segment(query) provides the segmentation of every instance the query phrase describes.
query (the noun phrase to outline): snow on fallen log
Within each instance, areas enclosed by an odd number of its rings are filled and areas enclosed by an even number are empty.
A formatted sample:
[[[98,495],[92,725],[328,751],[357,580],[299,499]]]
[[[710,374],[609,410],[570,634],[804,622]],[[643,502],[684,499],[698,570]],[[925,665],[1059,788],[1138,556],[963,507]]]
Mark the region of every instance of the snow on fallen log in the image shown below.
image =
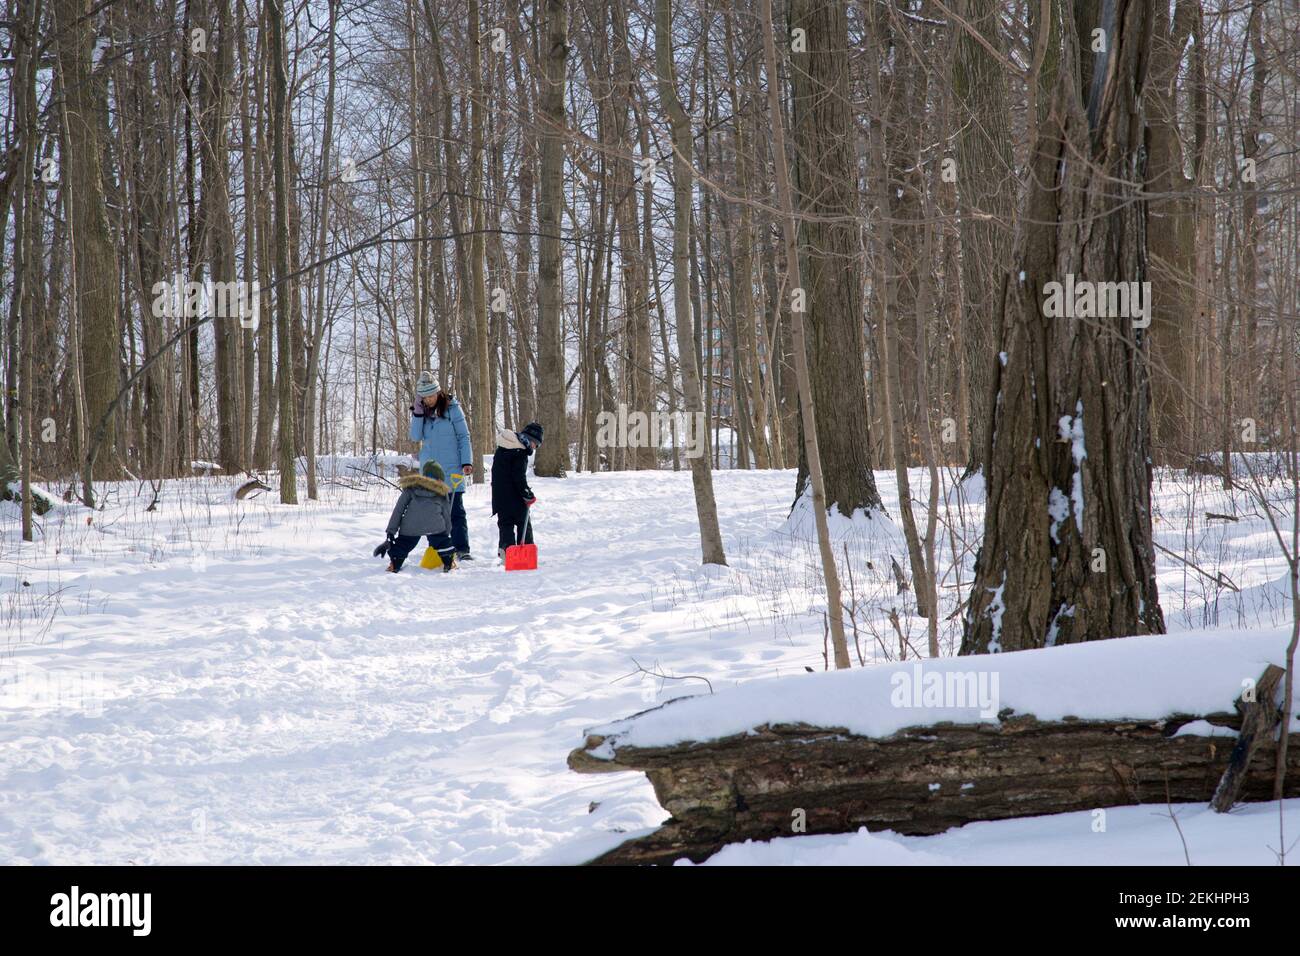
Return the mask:
[[[891,829],[904,834],[929,834],[973,822],[1146,803],[1209,801],[1232,756],[1242,716],[1234,705],[1270,665],[1283,663],[1289,628],[1250,632],[1204,632],[1133,638],[1006,654],[905,663],[757,682],[715,695],[689,697],[587,732],[586,743],[569,755],[569,768],[582,773],[645,771],[670,818],[656,833],[622,844],[595,863],[667,863],[683,856],[700,861],[727,843],[799,834]],[[1258,800],[1270,797],[1275,743],[1253,747],[1240,779],[1239,799]],[[1300,739],[1292,739],[1287,795],[1300,795]]]

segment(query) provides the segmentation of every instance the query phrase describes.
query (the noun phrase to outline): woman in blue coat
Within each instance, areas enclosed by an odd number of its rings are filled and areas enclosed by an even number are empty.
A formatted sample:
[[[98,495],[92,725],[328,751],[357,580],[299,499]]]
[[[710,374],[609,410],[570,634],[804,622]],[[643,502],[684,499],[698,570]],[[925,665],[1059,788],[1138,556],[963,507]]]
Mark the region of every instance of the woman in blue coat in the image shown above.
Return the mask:
[[[427,461],[437,461],[445,473],[447,484],[451,486],[451,536],[460,560],[471,560],[466,514],[462,500],[467,478],[473,474],[473,458],[469,432],[464,413],[457,400],[435,382],[432,372],[423,371],[416,388],[416,399],[411,405],[412,419],[409,438],[420,443],[419,461],[422,468]]]

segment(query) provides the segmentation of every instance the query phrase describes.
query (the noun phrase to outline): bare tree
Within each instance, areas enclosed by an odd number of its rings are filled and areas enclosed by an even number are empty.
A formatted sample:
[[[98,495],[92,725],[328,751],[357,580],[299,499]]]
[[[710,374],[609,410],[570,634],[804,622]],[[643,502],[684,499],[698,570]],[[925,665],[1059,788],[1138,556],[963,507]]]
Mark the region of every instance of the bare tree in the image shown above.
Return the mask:
[[[657,77],[660,99],[670,119],[673,148],[674,225],[673,230],[673,292],[674,316],[686,412],[700,413],[703,409],[698,362],[694,350],[695,330],[689,287],[689,262],[688,255],[692,205],[692,169],[689,159],[692,141],[690,122],[676,91],[672,56],[670,0],[655,0],[655,46]],[[704,564],[727,564],[718,521],[709,456],[705,454],[689,458],[700,532],[702,555]]]
[[[806,322],[810,330],[811,382],[827,508],[836,507],[843,515],[882,510],[871,467],[870,421],[864,373],[863,284],[859,273],[860,245],[857,228],[856,161],[850,113],[847,15],[844,6],[811,0],[790,0],[790,25],[804,31],[804,44],[792,50],[791,88],[795,186],[799,196],[803,242],[799,252],[806,270],[803,280],[793,285],[796,297],[806,296]],[[812,463],[801,461],[798,489]],[[772,114],[773,126],[778,125],[780,114]]]
[[[317,383],[321,367],[322,339],[328,324],[325,281],[328,267],[322,265],[317,269],[315,301],[311,317],[304,422],[304,447],[307,493],[309,499],[315,500],[318,496],[316,454],[317,448]],[[336,29],[338,0],[329,0],[329,13],[327,25],[327,52],[326,56],[327,88],[324,110],[320,166],[320,191],[317,229],[316,254],[318,261],[323,261],[327,253],[331,202],[330,191],[336,84]]]
[[[1007,267],[1015,196],[1015,181],[1006,74],[999,60],[1005,47],[998,4],[976,0],[953,0],[949,14],[957,24],[951,81],[956,123],[956,185],[960,208],[962,287],[962,365],[967,385],[957,397],[967,414],[958,416],[959,424],[968,424],[970,471],[979,470],[991,409],[989,405],[996,352],[991,315],[998,306],[997,294]]]
[[[290,272],[289,150],[287,128],[287,95],[288,77],[285,59],[285,30],[282,0],[268,0],[266,5],[271,93],[271,109],[274,216],[273,254],[275,283],[275,315],[278,364],[277,387],[279,427],[277,439],[280,501],[285,504],[297,504],[297,494],[294,456],[295,422],[290,332],[295,312],[294,305],[295,287]]]
[[[1162,293],[1153,300],[1151,320],[1153,446],[1163,462],[1186,467],[1191,439],[1190,414],[1196,400],[1190,390],[1194,333],[1196,286],[1196,233],[1195,202],[1191,194],[1193,180],[1184,173],[1185,158],[1180,135],[1175,88],[1182,52],[1191,34],[1195,3],[1190,0],[1179,0],[1171,17],[1166,6],[1156,5],[1154,12],[1150,90],[1146,128],[1147,190],[1153,196],[1148,224],[1148,243],[1152,274]]]
[[[545,24],[538,114],[541,127],[539,216],[538,295],[538,414],[547,429],[547,439],[537,452],[534,468],[538,476],[565,477],[569,466],[566,403],[567,388],[563,341],[563,272],[561,258],[561,223],[563,202],[564,131],[566,124],[564,94],[568,48],[567,21],[567,0],[545,0]]]
[[[1153,28],[1151,6],[1139,0],[1079,0],[1073,13],[1044,4],[1051,21],[1039,24],[1040,88],[1046,95],[1046,114],[1035,133],[1013,272],[1004,279],[998,336],[1002,357],[996,370],[997,398],[985,456],[987,497],[984,536],[976,564],[962,647],[964,654],[1016,649],[1164,631],[1156,590],[1150,504],[1150,432],[1146,334],[1127,318],[1051,317],[1044,308],[1050,282],[1140,282],[1149,279],[1144,233],[1146,206],[1137,196],[1142,184],[1143,96]],[[1105,34],[1104,52],[1089,58],[1089,32],[1093,23]]]
[[[93,70],[94,21],[85,15],[84,5],[78,0],[55,0],[52,5],[63,107],[63,178],[73,261],[75,323],[81,327],[75,354],[81,366],[78,374],[85,411],[84,426],[94,430],[97,440],[99,477],[110,480],[121,475],[115,417],[108,412],[119,390],[121,333],[118,286],[119,266],[114,242],[109,226],[105,193],[104,145],[100,130],[107,111],[103,74]]]
[[[810,372],[803,311],[802,307],[791,309],[791,324],[798,382],[804,452],[807,462],[812,490],[812,502],[823,573],[827,588],[828,614],[836,669],[848,669],[851,665],[842,616],[841,589],[830,537],[825,486],[822,474],[815,397]],[[803,289],[797,242],[796,215],[787,166],[784,126],[781,113],[771,0],[761,0],[763,43],[768,81],[768,100],[772,126],[777,195],[781,210],[789,279],[793,291]]]

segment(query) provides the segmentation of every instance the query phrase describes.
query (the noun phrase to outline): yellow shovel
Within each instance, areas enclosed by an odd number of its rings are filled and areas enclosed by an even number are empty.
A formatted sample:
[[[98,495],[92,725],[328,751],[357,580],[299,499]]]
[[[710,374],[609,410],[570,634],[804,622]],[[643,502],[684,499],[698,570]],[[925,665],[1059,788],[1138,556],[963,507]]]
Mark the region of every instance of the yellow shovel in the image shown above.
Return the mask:
[[[428,546],[420,562],[421,568],[432,570],[442,567],[443,561],[437,550],[433,546]]]

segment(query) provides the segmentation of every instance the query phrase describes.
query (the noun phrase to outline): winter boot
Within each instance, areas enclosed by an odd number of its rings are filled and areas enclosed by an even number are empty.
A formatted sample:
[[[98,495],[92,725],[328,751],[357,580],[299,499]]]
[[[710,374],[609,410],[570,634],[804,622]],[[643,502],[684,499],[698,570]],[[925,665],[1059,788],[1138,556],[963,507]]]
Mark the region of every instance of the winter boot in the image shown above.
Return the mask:
[[[390,559],[389,563],[386,569],[387,572],[392,573],[398,573],[400,570],[400,565]]]
[[[457,556],[460,561],[470,561],[474,560],[473,555],[468,551],[464,551],[459,553],[458,551]]]
[[[457,554],[454,550],[438,551],[439,556],[442,560],[442,566],[444,574],[458,568]]]

